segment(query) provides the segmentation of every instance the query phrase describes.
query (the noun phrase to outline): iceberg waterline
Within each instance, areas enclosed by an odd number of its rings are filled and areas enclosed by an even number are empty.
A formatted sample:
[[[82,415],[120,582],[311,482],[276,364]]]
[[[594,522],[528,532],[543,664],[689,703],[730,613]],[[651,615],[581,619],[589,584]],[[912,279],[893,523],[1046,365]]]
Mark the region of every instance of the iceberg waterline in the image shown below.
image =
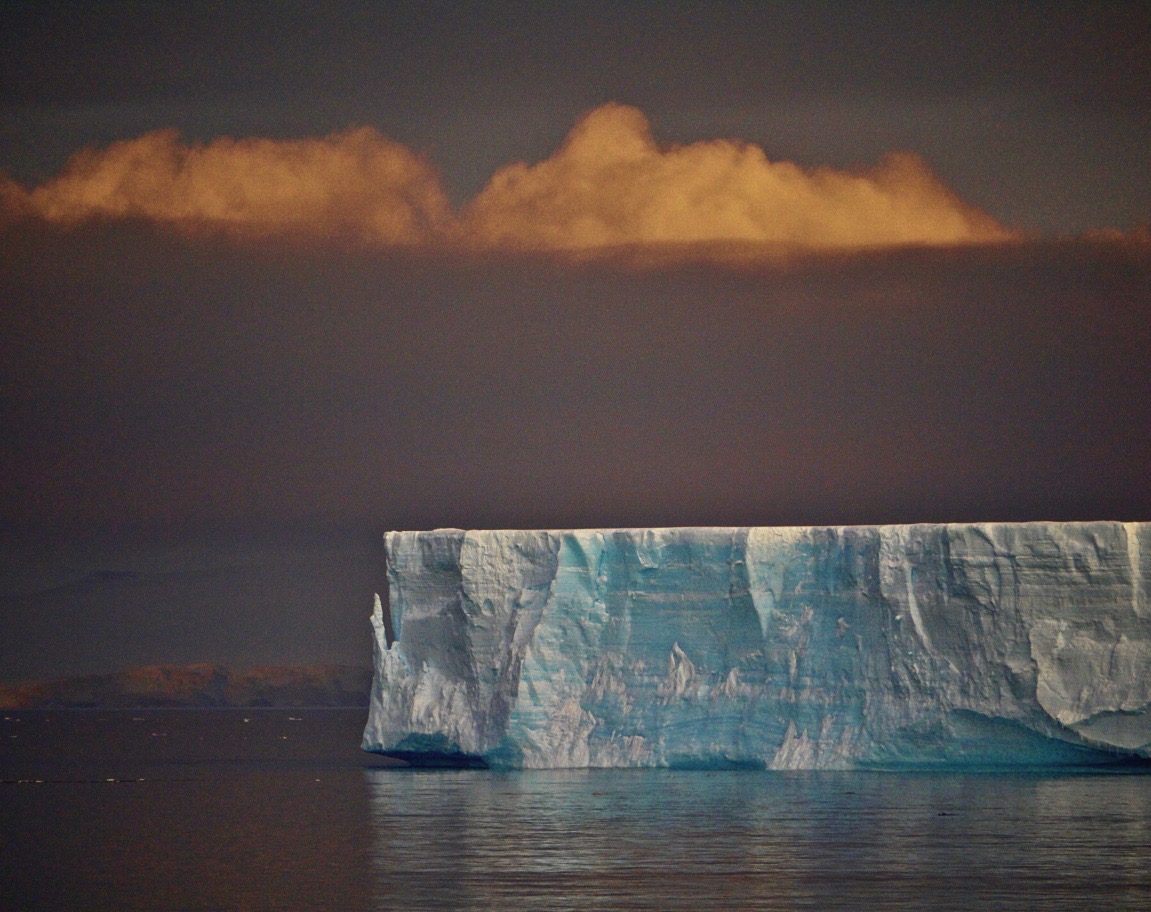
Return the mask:
[[[1092,522],[591,530],[390,532],[385,536],[394,642],[388,644],[380,600],[375,609],[375,675],[363,748],[420,763],[471,763],[499,767],[758,767],[780,769],[836,769],[875,766],[1055,765],[1151,757],[1151,523]]]

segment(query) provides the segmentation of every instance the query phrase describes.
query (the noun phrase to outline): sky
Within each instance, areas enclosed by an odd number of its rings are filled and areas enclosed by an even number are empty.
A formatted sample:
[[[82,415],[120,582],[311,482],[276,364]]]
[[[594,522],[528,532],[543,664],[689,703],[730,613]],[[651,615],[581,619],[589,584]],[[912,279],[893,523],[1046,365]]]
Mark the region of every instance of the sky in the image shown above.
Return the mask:
[[[2,2],[0,14],[0,680],[202,659],[233,662],[368,661],[370,593],[385,586],[380,534],[390,528],[826,524],[1151,518],[1151,14],[1145,4],[495,3],[73,4]]]

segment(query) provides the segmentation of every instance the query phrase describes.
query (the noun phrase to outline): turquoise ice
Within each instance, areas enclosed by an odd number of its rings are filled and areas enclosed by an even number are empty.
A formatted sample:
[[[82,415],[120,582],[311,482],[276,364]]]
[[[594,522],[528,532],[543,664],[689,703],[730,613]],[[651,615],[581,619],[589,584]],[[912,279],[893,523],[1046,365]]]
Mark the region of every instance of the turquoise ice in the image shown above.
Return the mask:
[[[394,643],[388,644],[379,601],[374,619],[376,673],[363,748],[421,762],[460,762],[502,767],[750,767],[784,769],[931,766],[1087,764],[1151,756],[1151,523],[1098,522],[834,527],[392,532],[386,538]]]

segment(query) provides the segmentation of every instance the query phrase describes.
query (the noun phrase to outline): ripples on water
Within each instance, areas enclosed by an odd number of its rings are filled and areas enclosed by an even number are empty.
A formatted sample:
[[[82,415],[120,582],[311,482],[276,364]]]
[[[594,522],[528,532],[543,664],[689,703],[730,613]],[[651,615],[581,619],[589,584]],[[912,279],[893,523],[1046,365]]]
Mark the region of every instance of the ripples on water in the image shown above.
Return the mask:
[[[924,909],[1150,909],[1151,898],[1151,778],[1127,776],[972,776],[863,773],[549,772],[502,774],[471,772],[427,774],[370,773],[374,833],[380,841],[376,861],[383,889],[402,909],[820,909],[843,908]]]
[[[316,750],[317,743],[354,744],[362,720],[355,713],[291,719],[287,713],[240,714],[153,714],[136,723],[128,716],[39,723],[32,716],[0,726],[0,734],[32,738],[35,725],[56,724],[55,735],[30,755],[0,746],[0,907],[6,910],[496,910],[762,910],[898,909],[1151,910],[1151,775],[1082,775],[601,771],[500,773],[487,771],[420,772],[366,768],[354,749]],[[38,771],[49,779],[40,784],[15,780]]]

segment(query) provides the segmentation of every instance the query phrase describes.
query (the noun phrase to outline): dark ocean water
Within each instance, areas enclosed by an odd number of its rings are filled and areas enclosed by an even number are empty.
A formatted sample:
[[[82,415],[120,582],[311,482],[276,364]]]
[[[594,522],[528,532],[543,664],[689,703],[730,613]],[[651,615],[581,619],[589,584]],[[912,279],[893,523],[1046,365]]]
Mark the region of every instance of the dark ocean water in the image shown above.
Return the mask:
[[[0,904],[3,910],[645,910],[1016,909],[1151,910],[1151,776],[1116,774],[970,774],[599,771],[560,772],[415,771],[386,768],[357,750],[364,711],[9,712],[0,724]]]

